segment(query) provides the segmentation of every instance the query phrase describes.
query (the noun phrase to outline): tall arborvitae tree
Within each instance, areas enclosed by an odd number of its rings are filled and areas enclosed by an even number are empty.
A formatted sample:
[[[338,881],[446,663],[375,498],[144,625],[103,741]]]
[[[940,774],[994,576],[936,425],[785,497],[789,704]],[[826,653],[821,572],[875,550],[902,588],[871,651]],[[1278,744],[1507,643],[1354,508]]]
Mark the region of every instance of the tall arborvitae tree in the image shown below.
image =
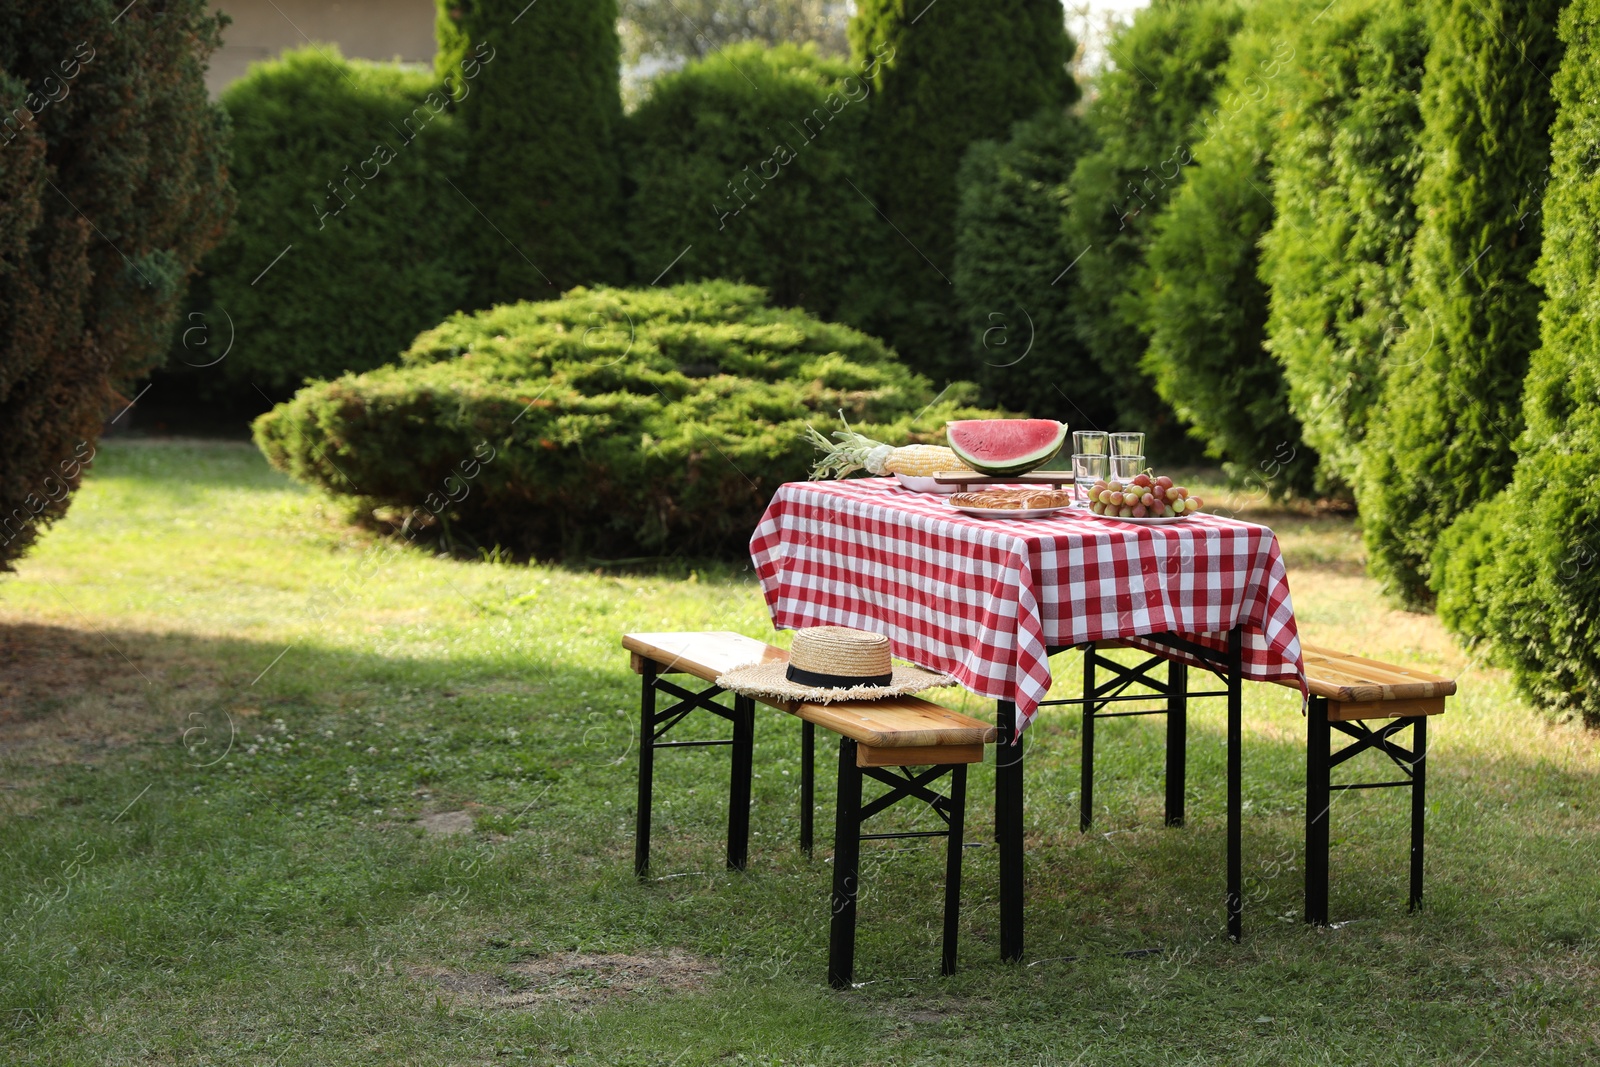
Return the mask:
[[[623,183],[619,139],[622,118],[616,0],[439,0],[437,69],[466,129],[470,164],[455,184],[474,209],[472,252],[476,267],[470,302],[479,307],[521,299],[548,299],[576,284],[619,280],[625,269],[621,238]]]
[[[234,205],[226,174],[225,117],[207,98],[203,80],[205,59],[219,41],[219,22],[201,0],[178,0],[123,7],[99,0],[59,0],[55,3],[0,7],[0,429],[0,567],[8,567],[36,537],[40,527],[62,516],[119,389],[128,389],[163,356],[194,265],[219,238]]]
[[[1380,389],[1383,364],[1403,330],[1400,312],[1417,218],[1412,195],[1423,162],[1419,94],[1429,41],[1425,8],[1379,0],[1346,0],[1309,26],[1301,41],[1302,61],[1292,70],[1294,103],[1273,155],[1274,224],[1263,245],[1262,277],[1272,291],[1268,346],[1289,380],[1289,404],[1322,461],[1324,480],[1345,490],[1353,485],[1369,413]]]
[[[1148,447],[1175,453],[1184,443],[1170,408],[1147,387],[1137,387],[1146,339],[1139,325],[1143,315],[1144,259],[1154,221],[1170,202],[1194,159],[1190,127],[1214,97],[1243,14],[1236,0],[1156,0],[1113,38],[1107,51],[1114,65],[1099,77],[1084,117],[1098,146],[1080,160],[1073,176],[1068,242],[1076,261],[1075,328],[1090,357],[1106,378],[1123,383],[1114,414],[1120,428],[1138,428],[1154,434]]]
[[[1012,124],[1047,107],[1060,109],[1075,101],[1079,92],[1067,66],[1072,50],[1060,0],[1001,0],[928,4],[909,0],[861,0],[850,31],[855,58],[872,85],[867,138],[872,186],[863,190],[881,214],[877,229],[860,237],[880,253],[881,263],[873,272],[872,306],[856,319],[886,338],[917,371],[946,379],[958,374],[966,346],[954,312],[953,283],[957,176],[963,155],[974,140],[1006,137]]]
[[[1523,396],[1526,425],[1510,489],[1466,513],[1440,538],[1430,575],[1445,624],[1472,641],[1488,640],[1499,659],[1509,663],[1524,694],[1559,714],[1580,714],[1589,725],[1600,726],[1600,516],[1595,503],[1595,477],[1600,468],[1600,236],[1595,225],[1600,209],[1600,0],[1576,0],[1561,17],[1561,37],[1567,47],[1553,86],[1559,108],[1552,133],[1551,179],[1542,208],[1543,248],[1535,278],[1547,294],[1540,316],[1542,345],[1533,356]]]
[[[1068,269],[1075,255],[1064,225],[1072,198],[1071,175],[1088,137],[1081,118],[1062,112],[1051,112],[1017,123],[1009,141],[977,141],[968,152],[960,174],[962,198],[958,216],[954,279],[959,312],[970,339],[966,361],[957,376],[978,382],[985,390],[985,401],[1037,417],[1054,418],[1080,428],[1110,429],[1124,383],[1112,379],[1088,355],[1076,334],[1077,277]]]
[[[1290,99],[1293,66],[1300,62],[1294,42],[1299,26],[1316,14],[1319,1],[1281,0],[1253,8],[1233,45],[1226,78],[1211,106],[1196,123],[1195,166],[1157,222],[1148,254],[1150,272],[1144,323],[1151,339],[1143,364],[1163,398],[1175,408],[1212,457],[1223,460],[1232,478],[1252,491],[1278,496],[1312,490],[1319,463],[1288,406],[1288,390],[1279,366],[1264,349],[1269,294],[1258,276],[1259,243],[1273,222],[1270,157]]]
[[[1522,429],[1521,392],[1530,352],[1537,343],[1540,290],[1529,275],[1540,253],[1541,203],[1548,176],[1549,133],[1556,109],[1550,86],[1563,50],[1555,30],[1562,0],[1448,0],[1439,15],[1422,90],[1424,168],[1416,194],[1421,221],[1412,256],[1412,287],[1405,301],[1406,338],[1387,365],[1383,395],[1370,423],[1357,488],[1372,571],[1401,602],[1415,605],[1427,602],[1430,561],[1438,536],[1460,512],[1501,489],[1511,477],[1514,441]]]

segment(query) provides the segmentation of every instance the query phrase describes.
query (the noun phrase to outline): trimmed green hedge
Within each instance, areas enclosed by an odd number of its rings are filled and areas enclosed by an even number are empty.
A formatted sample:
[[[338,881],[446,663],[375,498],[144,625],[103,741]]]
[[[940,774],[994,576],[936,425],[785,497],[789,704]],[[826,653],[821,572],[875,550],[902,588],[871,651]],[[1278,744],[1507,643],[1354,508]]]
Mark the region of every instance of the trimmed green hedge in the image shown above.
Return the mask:
[[[1226,78],[1210,110],[1198,120],[1194,167],[1156,223],[1149,251],[1150,288],[1144,307],[1151,340],[1143,364],[1156,386],[1214,458],[1223,460],[1232,478],[1272,497],[1308,492],[1315,487],[1318,462],[1288,406],[1288,390],[1280,367],[1264,349],[1269,293],[1258,275],[1259,243],[1273,222],[1270,158],[1281,117],[1291,103],[1289,73],[1299,61],[1293,39],[1321,4],[1284,0],[1253,8],[1233,45]]]
[[[453,197],[470,201],[474,211],[467,241],[473,270],[470,308],[523,299],[550,299],[574,285],[624,281],[627,261],[622,249],[624,194],[620,141],[623,120],[616,0],[438,0],[436,70],[447,87],[467,85],[469,92],[453,92],[468,144],[467,163],[454,179]]]
[[[1350,0],[1330,10],[1301,37],[1302,61],[1292,69],[1294,103],[1274,151],[1273,178],[1275,221],[1263,244],[1262,276],[1272,289],[1268,347],[1289,381],[1289,405],[1321,459],[1326,483],[1353,488],[1368,417],[1381,387],[1383,366],[1403,328],[1400,312],[1417,215],[1411,195],[1423,162],[1419,93],[1429,40],[1425,9],[1384,0]]]
[[[1533,356],[1523,395],[1527,429],[1519,440],[1514,479],[1509,489],[1465,513],[1443,534],[1434,553],[1430,577],[1444,623],[1470,641],[1487,643],[1500,661],[1510,664],[1520,688],[1540,705],[1600,727],[1600,513],[1595,496],[1596,473],[1600,471],[1600,245],[1594,222],[1600,211],[1600,7],[1600,0],[1576,0],[1563,14],[1560,30],[1568,49],[1553,83],[1559,107],[1552,132],[1552,176],[1543,204],[1543,249],[1535,278],[1547,295],[1540,314],[1542,346]]]
[[[855,164],[868,105],[868,85],[851,64],[790,45],[770,48],[744,43],[653,82],[648,97],[628,119],[628,161],[634,190],[629,205],[630,248],[636,278],[646,284],[665,272],[667,282],[716,276],[766,287],[776,304],[802,307],[824,318],[853,317],[840,309],[860,298],[867,263],[861,252],[861,235],[882,222],[854,188],[865,183]]]
[[[1067,67],[1074,47],[1065,29],[1061,0],[991,0],[985,3],[910,4],[903,0],[860,0],[849,30],[854,56],[869,70],[872,89],[866,145],[870,184],[862,189],[883,215],[859,239],[881,253],[881,265],[874,269],[876,305],[863,327],[886,339],[912,366],[938,380],[959,377],[967,345],[955,313],[951,280],[959,199],[957,175],[964,154],[973,141],[1005,135],[1012,123],[1074,102],[1080,93]]]
[[[987,401],[1037,417],[1055,418],[1078,428],[1112,429],[1121,387],[1092,360],[1077,335],[1078,280],[1068,269],[1076,253],[1064,226],[1072,195],[1070,176],[1090,137],[1081,119],[1061,111],[1016,123],[1007,142],[979,141],[969,149],[960,174],[962,201],[958,215],[954,279],[959,308],[970,342],[968,361],[957,373],[980,383]]]
[[[309,378],[369,369],[390,361],[420,332],[462,306],[468,289],[461,241],[473,214],[446,180],[465,164],[464,139],[442,91],[431,76],[390,65],[343,59],[331,45],[289,51],[276,61],[258,64],[221,96],[234,125],[234,180],[241,201],[232,232],[207,260],[190,321],[175,341],[171,366],[202,368],[191,375],[281,393]],[[231,336],[233,349],[221,363],[211,366]]]
[[[592,554],[744,554],[754,525],[778,484],[806,477],[816,453],[801,435],[806,423],[834,430],[841,409],[855,427],[890,443],[939,438],[948,418],[984,417],[963,404],[976,392],[971,386],[950,389],[937,404],[930,382],[909,372],[874,338],[793,310],[773,309],[757,288],[710,281],[665,290],[576,289],[558,301],[509,305],[453,318],[420,336],[399,365],[309,386],[255,423],[256,442],[276,467],[367,508],[387,505],[414,523],[440,523],[452,538],[542,556]]]
[[[1084,114],[1097,146],[1080,160],[1073,176],[1069,227],[1076,279],[1077,331],[1094,364],[1111,379],[1140,386],[1124,389],[1118,398],[1115,429],[1138,428],[1153,433],[1146,447],[1175,454],[1191,451],[1173,411],[1147,384],[1140,363],[1148,344],[1143,326],[1145,292],[1150,280],[1144,263],[1154,223],[1182,184],[1193,161],[1191,127],[1212,99],[1224,75],[1233,37],[1244,15],[1236,0],[1155,0],[1114,36],[1110,45],[1118,64],[1101,74]]]
[[[1442,9],[1422,88],[1424,170],[1415,193],[1421,220],[1412,255],[1412,288],[1405,301],[1406,337],[1388,362],[1381,402],[1372,413],[1357,486],[1371,570],[1394,596],[1413,606],[1427,603],[1430,563],[1439,535],[1462,511],[1498,492],[1510,480],[1514,459],[1512,444],[1522,429],[1522,388],[1530,352],[1538,342],[1539,287],[1528,277],[1539,256],[1542,196],[1548,176],[1549,132],[1556,110],[1549,85],[1563,51],[1555,30],[1563,0],[1451,0]]]

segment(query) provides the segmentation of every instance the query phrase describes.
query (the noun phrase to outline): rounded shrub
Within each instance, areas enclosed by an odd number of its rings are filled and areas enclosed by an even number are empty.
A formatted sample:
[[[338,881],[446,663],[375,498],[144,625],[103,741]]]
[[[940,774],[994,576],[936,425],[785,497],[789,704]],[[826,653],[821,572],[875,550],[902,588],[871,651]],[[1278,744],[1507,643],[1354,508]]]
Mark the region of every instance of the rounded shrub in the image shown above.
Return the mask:
[[[1522,389],[1530,352],[1538,344],[1540,290],[1530,276],[1541,247],[1541,204],[1549,173],[1549,131],[1556,112],[1550,81],[1562,57],[1556,26],[1563,1],[1449,0],[1439,13],[1422,88],[1424,168],[1415,193],[1421,220],[1412,250],[1410,288],[1404,302],[1406,335],[1386,364],[1381,398],[1370,417],[1358,478],[1357,497],[1372,572],[1400,602],[1421,606],[1429,600],[1429,569],[1438,536],[1460,513],[1506,486],[1514,463],[1513,443],[1522,429]]]
[[[221,95],[234,127],[234,178],[241,204],[230,236],[206,259],[194,311],[174,344],[172,366],[189,375],[275,392],[289,391],[306,379],[368,369],[394,359],[416,334],[461,306],[467,290],[460,244],[472,213],[447,182],[465,160],[462,139],[443,92],[430,75],[390,65],[343,59],[331,45],[320,45],[287,52],[278,60],[257,65]],[[225,359],[213,366],[230,337],[233,344]]]
[[[1236,481],[1275,497],[1315,489],[1318,463],[1288,405],[1288,390],[1280,367],[1265,350],[1269,292],[1259,276],[1259,244],[1273,222],[1270,159],[1283,114],[1290,105],[1289,73],[1298,61],[1294,38],[1298,24],[1316,13],[1315,5],[1301,0],[1278,0],[1252,8],[1231,49],[1226,79],[1213,102],[1196,122],[1195,166],[1156,220],[1148,255],[1149,274],[1143,310],[1150,343],[1142,364],[1159,392]]]
[[[1400,311],[1417,219],[1412,193],[1423,162],[1419,94],[1429,39],[1425,9],[1376,0],[1339,4],[1310,26],[1299,41],[1303,59],[1290,72],[1293,103],[1275,149],[1272,173],[1275,219],[1263,243],[1262,276],[1271,287],[1267,345],[1289,382],[1289,405],[1322,462],[1324,481],[1345,491],[1354,486],[1369,413],[1380,390],[1383,365],[1404,329]]]
[[[1193,162],[1192,126],[1210,103],[1224,74],[1232,40],[1242,21],[1242,7],[1234,0],[1155,0],[1115,34],[1109,48],[1118,63],[1098,76],[1084,115],[1095,145],[1075,166],[1068,222],[1075,286],[1077,333],[1103,377],[1126,384],[1146,382],[1140,363],[1147,346],[1144,324],[1144,293],[1148,286],[1146,256],[1155,221],[1168,206]],[[1141,428],[1153,434],[1146,446],[1175,454],[1189,449],[1172,409],[1150,387],[1123,388],[1116,399],[1117,428]]]
[[[629,241],[635,276],[646,283],[666,271],[668,279],[720,277],[763,286],[778,305],[802,307],[827,319],[841,316],[841,307],[858,298],[866,264],[861,254],[861,236],[880,221],[856,190],[864,181],[854,163],[867,106],[868,86],[851,64],[790,45],[741,44],[658,79],[628,122],[627,157],[634,191],[629,202]]]
[[[1076,334],[1077,279],[1069,268],[1076,253],[1064,227],[1072,196],[1070,178],[1089,137],[1081,119],[1064,112],[1047,112],[1014,125],[1009,141],[977,141],[968,151],[961,170],[962,203],[958,216],[954,283],[960,313],[970,339],[969,358],[959,373],[982,386],[986,400],[1038,417],[1055,418],[1081,428],[1112,428],[1119,385],[1091,358]]]
[[[1432,558],[1430,576],[1443,622],[1470,641],[1487,643],[1497,659],[1510,665],[1521,690],[1540,705],[1600,727],[1600,515],[1594,503],[1594,473],[1600,469],[1600,240],[1594,224],[1600,208],[1600,0],[1577,0],[1564,12],[1559,29],[1567,51],[1553,82],[1558,108],[1551,138],[1551,178],[1543,203],[1543,246],[1534,281],[1547,293],[1540,315],[1542,345],[1533,355],[1523,394],[1526,429],[1517,444],[1519,454],[1510,487],[1463,514],[1441,537]]]
[[[709,281],[663,290],[575,289],[558,301],[509,305],[453,318],[418,337],[399,365],[311,385],[255,422],[256,441],[275,466],[368,509],[386,507],[398,521],[441,525],[451,538],[540,556],[596,554],[743,554],[758,518],[778,484],[806,477],[816,453],[802,435],[808,421],[822,431],[837,428],[840,412],[863,432],[893,444],[939,436],[947,418],[971,417],[971,385],[937,395],[927,380],[906,370],[880,342],[850,328],[769,306],[759,288]]]

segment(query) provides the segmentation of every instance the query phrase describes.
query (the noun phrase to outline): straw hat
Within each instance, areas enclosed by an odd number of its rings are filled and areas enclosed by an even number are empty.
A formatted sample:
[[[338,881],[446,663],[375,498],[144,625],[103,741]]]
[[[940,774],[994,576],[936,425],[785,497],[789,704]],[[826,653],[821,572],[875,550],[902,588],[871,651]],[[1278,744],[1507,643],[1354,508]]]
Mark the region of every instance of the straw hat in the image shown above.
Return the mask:
[[[888,640],[882,636],[846,627],[828,626],[796,630],[788,662],[772,661],[736,667],[717,678],[716,685],[745,695],[825,704],[837,700],[877,699],[914,693],[931,688],[955,685],[952,678],[916,666],[892,664]]]

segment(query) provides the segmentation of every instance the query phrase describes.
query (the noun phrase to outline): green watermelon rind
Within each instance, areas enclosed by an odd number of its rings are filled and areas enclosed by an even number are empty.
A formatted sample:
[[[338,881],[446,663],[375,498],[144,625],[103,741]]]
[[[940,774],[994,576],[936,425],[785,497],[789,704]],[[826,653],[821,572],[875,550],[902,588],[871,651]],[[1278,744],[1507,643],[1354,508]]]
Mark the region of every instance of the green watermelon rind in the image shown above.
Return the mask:
[[[957,422],[997,422],[1010,420],[953,420],[947,424],[947,439],[949,446],[963,462],[981,474],[992,476],[1007,476],[1029,473],[1038,469],[1058,456],[1064,446],[1068,429],[1065,423],[1059,423],[1060,432],[1052,447],[1000,464],[987,461],[962,449],[948,429]]]

